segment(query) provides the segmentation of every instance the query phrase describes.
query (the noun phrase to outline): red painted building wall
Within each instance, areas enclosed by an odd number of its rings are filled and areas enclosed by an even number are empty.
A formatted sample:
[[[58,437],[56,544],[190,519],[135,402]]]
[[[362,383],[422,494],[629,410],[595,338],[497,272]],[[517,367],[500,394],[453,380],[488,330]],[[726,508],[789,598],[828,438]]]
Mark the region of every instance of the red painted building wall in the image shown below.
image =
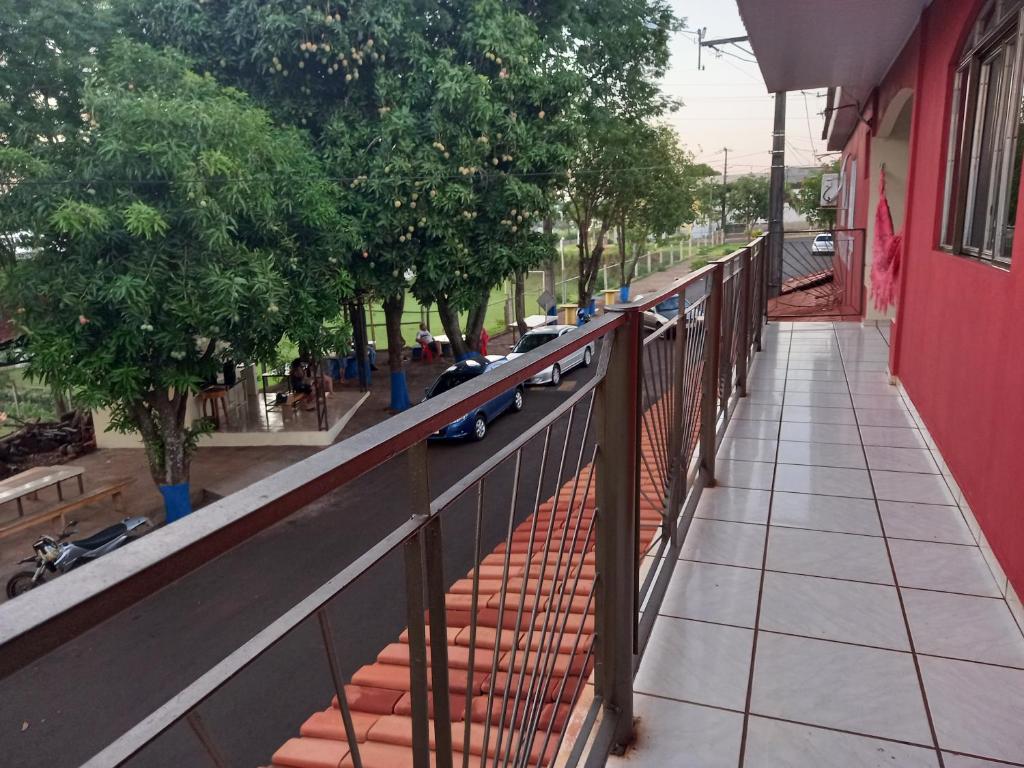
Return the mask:
[[[1024,594],[1024,237],[1016,238],[1010,271],[944,252],[937,247],[942,211],[946,141],[954,59],[981,3],[958,0],[936,0],[925,12],[919,29],[887,79],[878,90],[879,100],[889,97],[906,83],[914,83],[915,93],[902,287],[894,331],[891,366],[912,398],[1017,593]],[[863,124],[851,140],[850,153],[862,153],[867,132]],[[1024,205],[1017,210],[1017,228],[1024,226]]]

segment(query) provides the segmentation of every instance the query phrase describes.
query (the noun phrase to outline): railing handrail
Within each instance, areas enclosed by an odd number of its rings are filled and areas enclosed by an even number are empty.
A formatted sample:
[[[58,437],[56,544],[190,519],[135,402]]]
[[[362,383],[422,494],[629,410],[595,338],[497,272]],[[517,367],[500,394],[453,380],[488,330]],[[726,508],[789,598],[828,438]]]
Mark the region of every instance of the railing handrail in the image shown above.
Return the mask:
[[[603,317],[531,353],[484,374],[469,386],[456,388],[297,463],[205,508],[204,512],[164,528],[105,558],[103,564],[61,578],[61,589],[46,587],[0,607],[0,680],[169,583],[232,548],[318,498],[420,444],[438,430],[584,346],[630,327],[639,328],[639,313],[709,277],[721,289],[723,274],[742,266],[741,259],[756,251],[762,237],[638,302],[619,305]],[[185,716],[399,546],[421,533],[437,513],[513,452],[569,412],[598,388],[608,369],[611,347],[603,347],[596,375],[540,421],[435,500],[428,510],[398,525],[321,586],[315,589],[94,757],[87,765],[120,764]],[[678,325],[685,316],[685,309],[674,322]]]
[[[162,528],[103,558],[102,564],[70,573],[60,579],[60,589],[46,585],[0,606],[0,680],[6,676],[169,583],[232,548],[327,493],[351,481],[429,437],[434,432],[614,329],[624,321],[621,314],[608,314],[545,346],[542,356],[524,355],[480,376],[471,388],[454,388],[205,507],[201,515],[193,515]]]
[[[705,277],[719,264],[737,257],[741,249],[688,275],[642,301],[616,306],[622,311],[606,315],[545,346],[541,356],[525,355],[481,376],[472,388],[451,390],[307,458],[205,507],[202,515],[195,515],[160,529],[105,557],[101,566],[77,571],[61,578],[59,589],[44,586],[0,606],[0,680],[64,643],[239,544],[320,497],[358,477],[423,440],[442,427],[614,329],[623,322],[623,312],[643,311]]]

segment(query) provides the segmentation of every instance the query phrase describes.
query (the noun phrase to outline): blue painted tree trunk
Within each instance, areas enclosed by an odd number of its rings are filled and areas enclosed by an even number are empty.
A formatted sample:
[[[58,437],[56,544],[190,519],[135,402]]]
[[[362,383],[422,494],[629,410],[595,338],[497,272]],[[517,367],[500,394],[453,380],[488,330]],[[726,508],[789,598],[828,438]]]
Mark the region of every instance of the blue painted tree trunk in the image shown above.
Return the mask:
[[[190,484],[187,482],[173,485],[160,485],[159,489],[164,499],[166,523],[171,523],[192,513],[192,508],[190,496]]]
[[[624,285],[620,287],[619,292],[619,296],[620,302],[625,303],[629,303],[630,285]]]
[[[404,371],[399,371],[390,373],[391,395],[390,408],[395,411],[404,411],[410,407],[410,401],[407,384],[406,375]]]

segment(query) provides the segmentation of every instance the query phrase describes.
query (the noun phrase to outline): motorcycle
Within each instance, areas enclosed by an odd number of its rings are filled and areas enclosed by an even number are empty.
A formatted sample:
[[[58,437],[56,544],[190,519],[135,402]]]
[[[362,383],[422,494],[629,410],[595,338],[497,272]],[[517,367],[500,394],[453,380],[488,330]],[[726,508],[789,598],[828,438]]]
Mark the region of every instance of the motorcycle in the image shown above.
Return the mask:
[[[35,563],[35,569],[19,571],[6,583],[7,598],[13,598],[40,585],[53,574],[62,574],[102,556],[124,545],[135,538],[131,533],[145,525],[151,525],[147,517],[131,517],[104,529],[87,538],[69,542],[65,541],[76,533],[76,521],[70,521],[56,538],[44,534],[33,544],[34,554],[20,561],[20,564]]]

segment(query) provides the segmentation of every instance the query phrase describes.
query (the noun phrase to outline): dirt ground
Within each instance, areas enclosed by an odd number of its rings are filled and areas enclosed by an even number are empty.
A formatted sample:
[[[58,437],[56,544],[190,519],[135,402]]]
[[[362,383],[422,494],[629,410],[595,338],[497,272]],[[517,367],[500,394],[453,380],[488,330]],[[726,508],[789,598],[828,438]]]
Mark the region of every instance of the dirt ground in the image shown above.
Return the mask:
[[[162,498],[151,478],[142,451],[135,449],[102,449],[74,460],[73,464],[85,468],[85,490],[94,489],[127,478],[133,481],[124,495],[124,513],[119,513],[108,499],[78,510],[72,515],[77,521],[78,538],[85,537],[128,516],[145,515],[159,526],[164,518]],[[245,487],[317,452],[320,448],[299,446],[266,446],[247,448],[201,448],[194,457],[191,474],[193,502],[197,507]],[[337,438],[342,440],[389,418],[390,387],[387,354],[383,352],[377,360],[378,371],[373,372],[370,395]],[[15,572],[27,567],[16,562],[31,554],[31,544],[43,533],[59,534],[60,521],[52,521],[0,539],[0,587]],[[449,358],[428,363],[414,362],[406,358],[407,381],[411,402],[418,403],[425,388],[452,362]],[[632,295],[659,290],[690,271],[684,263],[634,282]],[[56,489],[47,489],[39,494],[38,500],[25,502],[25,514],[30,515],[57,506]],[[506,354],[513,345],[512,333],[491,338],[488,347],[488,354]],[[11,520],[16,514],[15,504],[0,506],[0,521]],[[67,499],[74,499],[73,483],[67,483]],[[6,596],[0,590],[0,602]]]

